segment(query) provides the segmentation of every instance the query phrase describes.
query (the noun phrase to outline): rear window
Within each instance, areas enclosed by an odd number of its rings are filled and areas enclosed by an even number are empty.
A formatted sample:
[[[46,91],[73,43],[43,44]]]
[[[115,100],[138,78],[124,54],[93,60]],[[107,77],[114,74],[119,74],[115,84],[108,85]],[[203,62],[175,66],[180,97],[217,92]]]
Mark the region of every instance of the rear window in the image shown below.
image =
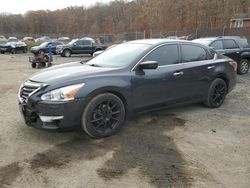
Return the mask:
[[[247,39],[245,38],[240,38],[238,41],[243,48],[249,48],[250,47]]]

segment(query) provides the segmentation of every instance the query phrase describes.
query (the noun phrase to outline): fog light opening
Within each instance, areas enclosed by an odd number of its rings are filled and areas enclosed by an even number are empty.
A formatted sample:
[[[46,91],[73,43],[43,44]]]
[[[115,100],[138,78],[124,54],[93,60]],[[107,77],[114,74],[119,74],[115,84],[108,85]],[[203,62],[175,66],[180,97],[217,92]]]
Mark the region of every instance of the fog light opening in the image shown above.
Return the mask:
[[[40,118],[42,122],[51,123],[55,121],[58,121],[63,119],[63,116],[44,116],[40,115]]]

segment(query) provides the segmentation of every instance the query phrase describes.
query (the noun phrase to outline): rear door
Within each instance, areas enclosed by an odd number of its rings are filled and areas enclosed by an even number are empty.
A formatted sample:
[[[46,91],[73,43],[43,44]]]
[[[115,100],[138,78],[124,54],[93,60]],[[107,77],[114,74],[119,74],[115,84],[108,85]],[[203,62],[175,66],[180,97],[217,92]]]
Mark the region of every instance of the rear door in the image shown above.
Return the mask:
[[[231,58],[238,62],[239,62],[240,58],[240,48],[238,44],[237,44],[235,40],[231,39],[224,39],[223,42],[224,51],[224,55],[226,55],[226,56]]]
[[[87,54],[91,54],[92,52],[92,46],[93,46],[91,41],[89,40],[83,40],[82,42],[83,44],[82,53]]]
[[[159,65],[158,69],[152,70],[140,70],[134,71],[134,75],[132,76],[133,94],[134,105],[136,110],[140,111],[149,108],[163,106],[174,103],[177,101],[180,102],[185,94],[185,92],[183,89],[185,86],[185,81],[183,76],[184,72],[184,65],[180,64],[180,52],[179,45],[176,43],[159,46],[155,49],[144,58],[141,62],[152,61],[157,61]]]
[[[182,43],[184,44],[181,44],[182,64],[184,65],[184,71],[183,79],[185,83],[183,88],[183,92],[185,92],[185,100],[189,100],[194,101],[202,99],[207,92],[208,87],[210,83],[211,79],[216,67],[212,56],[208,51],[207,49],[199,45],[186,43]]]

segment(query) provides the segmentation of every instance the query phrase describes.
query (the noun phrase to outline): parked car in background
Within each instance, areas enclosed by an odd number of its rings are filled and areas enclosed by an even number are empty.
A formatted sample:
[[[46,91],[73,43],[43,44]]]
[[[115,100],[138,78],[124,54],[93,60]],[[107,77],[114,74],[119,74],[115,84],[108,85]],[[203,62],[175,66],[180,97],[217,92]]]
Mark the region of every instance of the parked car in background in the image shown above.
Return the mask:
[[[114,44],[114,45],[109,46],[107,49],[94,52],[93,57],[95,57],[101,54],[106,50],[107,50],[116,46],[118,44]]]
[[[194,40],[193,41],[210,47],[224,55],[229,57],[231,58],[238,63],[238,68],[237,70],[238,74],[245,74],[249,72],[250,60],[250,47],[246,38],[242,37],[232,36],[227,36],[223,37],[218,37],[202,38]]]
[[[49,45],[51,45],[53,55],[54,54],[56,54],[56,47],[59,45],[63,45],[63,42],[57,41],[53,42],[45,42],[38,46],[36,46],[32,47],[30,51],[35,54],[42,53],[49,53]]]
[[[15,37],[9,37],[8,40],[8,42],[18,42],[19,40]]]
[[[35,39],[32,37],[24,37],[22,40],[22,42],[28,43],[29,42],[35,42]]]
[[[50,42],[53,40],[51,38],[47,36],[45,36],[35,39],[36,44],[37,43]]]
[[[180,38],[177,36],[169,36],[165,38],[167,39],[174,40],[178,40]]]
[[[95,43],[95,40],[91,38],[85,37],[86,38],[72,40],[71,42],[66,45],[62,45],[57,47],[57,53],[61,55],[63,57],[69,57],[73,54],[88,54],[92,55],[97,51],[105,50],[107,47],[107,46],[100,44]]]
[[[65,44],[70,42],[72,40],[68,37],[59,37],[57,40],[64,43]]]
[[[0,35],[0,44],[6,43],[7,41],[8,40],[4,37],[6,36]]]
[[[24,42],[20,42],[20,41],[18,42],[9,42],[3,45],[0,45],[0,50],[1,54],[3,54],[7,52],[14,54],[20,52],[26,53],[28,50],[27,46]]]
[[[96,138],[106,137],[114,134],[121,128],[126,117],[139,113],[151,110],[161,109],[165,107],[179,104],[194,103],[201,102],[211,108],[216,108],[222,105],[228,93],[235,87],[236,81],[236,74],[237,64],[231,59],[221,55],[202,45],[191,42],[160,39],[150,40],[141,40],[124,43],[116,46],[104,52],[103,54],[92,59],[86,63],[81,62],[69,63],[53,67],[32,76],[25,81],[20,88],[18,97],[21,111],[27,125],[39,128],[53,130],[68,129],[74,127],[80,127],[90,136]]]

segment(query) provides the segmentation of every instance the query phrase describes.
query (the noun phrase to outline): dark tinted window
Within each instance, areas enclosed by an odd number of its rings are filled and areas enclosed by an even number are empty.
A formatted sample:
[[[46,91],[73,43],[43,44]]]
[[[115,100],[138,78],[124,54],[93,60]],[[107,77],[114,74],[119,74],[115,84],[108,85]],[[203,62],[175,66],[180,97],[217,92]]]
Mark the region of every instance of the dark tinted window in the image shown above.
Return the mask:
[[[241,45],[243,48],[249,48],[250,47],[248,43],[248,40],[245,38],[242,38],[238,39],[238,41]]]
[[[224,47],[224,49],[232,49],[239,48],[239,47],[234,40],[227,39],[223,41]]]
[[[63,43],[59,42],[53,42],[52,45],[53,46],[61,45]]]
[[[185,44],[183,45],[182,46],[182,56],[183,62],[187,62],[198,61],[207,60],[208,58],[207,59],[207,54],[204,48],[198,46]]]
[[[79,46],[79,45],[83,45],[82,42],[83,41],[78,40],[77,42],[76,40],[76,45]]]
[[[223,49],[223,44],[221,40],[217,40],[219,41],[214,41],[210,46],[216,50],[220,50]]]
[[[178,45],[167,45],[158,48],[149,54],[143,61],[157,61],[159,64],[159,66],[166,65],[174,64],[179,63],[179,54]]]
[[[91,41],[89,40],[84,40],[82,41],[83,45],[91,45]]]

